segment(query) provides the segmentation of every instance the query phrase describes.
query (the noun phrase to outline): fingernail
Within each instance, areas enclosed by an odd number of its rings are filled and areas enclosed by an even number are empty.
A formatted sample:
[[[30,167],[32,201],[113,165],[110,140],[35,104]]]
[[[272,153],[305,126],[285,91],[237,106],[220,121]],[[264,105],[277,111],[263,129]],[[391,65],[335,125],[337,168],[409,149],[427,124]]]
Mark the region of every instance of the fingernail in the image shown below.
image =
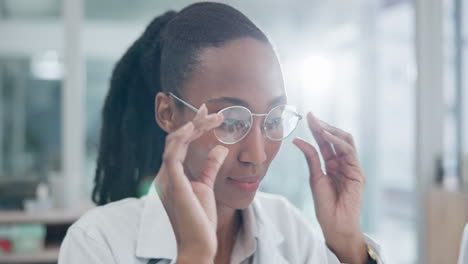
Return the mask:
[[[290,141],[294,144],[298,143],[296,142],[304,141],[305,143],[305,140],[304,139],[300,137],[297,137],[291,140],[293,141]]]
[[[222,161],[223,160],[227,157],[229,150],[225,147],[221,145],[218,145],[214,148],[216,148],[216,152],[218,152],[219,157]]]
[[[204,102],[200,107],[199,110],[199,112],[201,112],[205,110],[206,110],[206,106]]]
[[[313,112],[309,112],[308,114],[308,118],[311,119],[308,121],[318,121],[317,117],[313,114],[311,113]]]
[[[223,150],[221,150],[221,154],[220,155],[222,159],[225,159],[227,156],[229,152],[229,151],[226,147],[222,146],[219,147]]]

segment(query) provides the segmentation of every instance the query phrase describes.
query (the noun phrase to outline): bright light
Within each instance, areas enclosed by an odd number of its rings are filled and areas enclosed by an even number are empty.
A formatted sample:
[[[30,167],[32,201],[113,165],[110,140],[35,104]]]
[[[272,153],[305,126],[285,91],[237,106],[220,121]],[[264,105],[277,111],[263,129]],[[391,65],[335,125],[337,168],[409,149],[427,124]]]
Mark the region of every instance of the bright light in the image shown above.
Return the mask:
[[[320,55],[314,55],[309,57],[308,57],[303,61],[301,71],[302,88],[306,90],[313,90],[315,95],[326,94],[331,88],[334,78],[334,66],[332,61],[330,58]]]
[[[63,63],[60,61],[58,53],[55,51],[49,51],[33,56],[31,63],[31,71],[34,77],[38,79],[49,80],[60,80],[63,76]]]

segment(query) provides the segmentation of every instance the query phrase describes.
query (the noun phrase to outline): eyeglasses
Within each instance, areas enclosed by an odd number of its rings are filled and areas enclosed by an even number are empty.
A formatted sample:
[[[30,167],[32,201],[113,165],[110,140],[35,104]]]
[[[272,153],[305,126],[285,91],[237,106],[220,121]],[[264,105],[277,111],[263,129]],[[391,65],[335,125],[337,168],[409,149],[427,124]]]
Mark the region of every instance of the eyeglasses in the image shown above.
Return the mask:
[[[280,105],[273,108],[266,114],[261,114],[253,113],[247,108],[243,106],[232,106],[221,109],[218,113],[223,115],[224,119],[223,123],[221,125],[214,129],[214,133],[219,141],[225,144],[233,144],[242,140],[251,130],[253,122],[253,117],[265,117],[262,127],[262,130],[265,136],[271,140],[280,141],[286,138],[294,131],[302,117],[296,110],[294,106],[288,105]],[[170,92],[169,95],[176,99],[194,112],[198,113],[198,109]]]

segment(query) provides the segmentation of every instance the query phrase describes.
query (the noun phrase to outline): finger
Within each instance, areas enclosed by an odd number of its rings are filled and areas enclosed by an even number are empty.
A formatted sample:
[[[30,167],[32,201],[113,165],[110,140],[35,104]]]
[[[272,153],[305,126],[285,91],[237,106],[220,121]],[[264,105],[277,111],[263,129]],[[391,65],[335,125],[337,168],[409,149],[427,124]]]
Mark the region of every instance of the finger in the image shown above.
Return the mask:
[[[206,119],[207,115],[207,109],[205,104],[202,104],[198,110],[198,111],[192,121],[194,123],[195,129],[193,130],[195,130],[191,138],[190,137],[190,141],[194,140],[202,134],[199,130],[196,129],[198,125],[199,127],[202,119]]]
[[[169,176],[169,184],[171,184],[173,188],[189,188],[189,183],[184,174],[183,167],[182,165],[186,155],[189,143],[201,136],[205,132],[217,126],[219,126],[222,121],[222,115],[216,114],[207,115],[207,109],[204,103],[200,108],[193,120],[183,126],[166,137],[166,142],[165,151],[163,155],[163,161],[166,165]]]
[[[336,159],[331,159],[325,162],[325,170],[327,174],[331,173],[335,173],[340,170],[340,165],[339,161],[335,158]]]
[[[215,146],[208,154],[206,162],[200,178],[199,180],[207,185],[211,188],[213,188],[216,177],[228,153],[229,152],[227,148],[220,145]]]
[[[203,104],[200,108],[198,112],[192,121],[188,122],[183,126],[175,131],[169,134],[166,138],[166,149],[174,149],[178,151],[173,155],[179,157],[179,161],[184,160],[185,156],[185,150],[190,142],[191,142],[200,136],[205,132],[217,126],[219,126],[223,119],[222,115],[216,114],[207,115],[207,110],[205,105]],[[188,130],[188,126],[192,126]]]
[[[180,128],[176,131],[170,134],[166,138],[166,143],[164,152],[163,157],[163,163],[162,167],[167,171],[168,175],[167,180],[170,187],[179,189],[182,188],[189,188],[188,181],[184,175],[183,167],[182,165],[186,155],[187,149],[187,143],[189,139],[194,131],[194,127],[193,122],[189,122]]]
[[[319,122],[317,118],[310,112],[307,115],[307,117],[308,125],[319,147],[321,153],[324,159],[324,160],[328,160],[334,156],[334,152],[332,147],[331,147],[329,142],[325,141],[323,137],[323,133],[324,131]]]
[[[343,178],[346,178],[344,179],[349,180],[363,184],[365,184],[365,175],[360,167],[356,167],[346,166],[343,170]]]
[[[318,181],[318,180],[323,174],[319,157],[317,150],[312,145],[305,141],[299,138],[294,138],[293,142],[304,154],[309,167],[311,178],[311,183],[313,184]]]
[[[163,156],[163,161],[170,162],[183,161],[185,157],[185,151],[190,140],[194,133],[196,133],[194,124],[190,121],[175,131],[171,133],[166,136],[165,150]]]
[[[344,140],[326,131],[324,134],[324,139],[333,144],[333,146],[337,154],[336,158],[346,162],[347,164],[348,165],[353,166],[357,166],[360,164],[359,163],[355,149],[349,143],[344,141]]]
[[[208,112],[207,108],[205,104],[202,104],[198,110],[197,114],[195,116],[192,121],[195,123],[205,118],[206,118]]]
[[[185,159],[189,143],[191,142],[200,136],[205,132],[217,126],[219,126],[223,116],[215,114],[207,116],[206,106],[202,105],[194,120],[189,122],[181,128],[170,134],[166,138],[166,142],[165,151],[163,155],[163,160],[166,165],[169,176],[169,184],[171,184],[172,188],[183,188],[181,189],[190,188],[189,183],[185,176],[182,164]]]
[[[190,139],[190,141],[192,141],[198,138],[205,133],[219,126],[220,126],[223,121],[223,116],[220,114],[211,114],[205,117],[205,119],[194,121],[195,131],[195,132]]]
[[[308,163],[310,172],[310,179],[309,179],[311,191],[315,201],[317,202],[321,200],[324,201],[328,201],[327,203],[336,199],[335,194],[336,192],[334,191],[336,187],[333,179],[324,174],[321,168],[319,156],[317,151],[311,144],[301,139],[297,138],[292,141],[304,154]],[[323,184],[318,183],[326,179],[327,183]]]
[[[206,107],[204,103],[200,108],[197,114],[192,121],[195,125],[196,131],[190,140],[192,141],[199,137],[204,133],[214,128],[220,126],[223,121],[223,116],[222,114],[218,114],[216,113],[208,115]]]
[[[362,180],[360,168],[356,166],[343,166],[339,163],[342,163],[336,159],[332,159],[332,160],[327,161],[325,166],[327,175],[333,179],[335,183],[344,183],[348,180],[351,180],[361,182]]]
[[[355,148],[354,138],[353,137],[350,133],[346,132],[339,128],[333,126],[323,121],[320,121],[321,125],[324,130],[329,132],[332,134],[341,138]]]
[[[335,135],[334,135],[327,131],[326,130],[323,134],[323,139],[332,144],[335,150],[338,155],[345,154],[349,154],[354,153],[354,148],[347,142],[343,139]]]
[[[208,154],[207,159],[199,179],[197,182],[191,182],[192,186],[194,187],[198,184],[203,184],[209,188],[209,189],[213,190],[216,178],[219,171],[228,153],[228,149],[225,147],[220,145],[216,145]],[[211,221],[216,226],[217,221],[216,212],[216,205],[213,197],[209,197],[200,192],[201,188],[193,188],[195,195],[198,199],[201,206],[205,212],[214,212],[214,214],[207,213],[208,217]]]

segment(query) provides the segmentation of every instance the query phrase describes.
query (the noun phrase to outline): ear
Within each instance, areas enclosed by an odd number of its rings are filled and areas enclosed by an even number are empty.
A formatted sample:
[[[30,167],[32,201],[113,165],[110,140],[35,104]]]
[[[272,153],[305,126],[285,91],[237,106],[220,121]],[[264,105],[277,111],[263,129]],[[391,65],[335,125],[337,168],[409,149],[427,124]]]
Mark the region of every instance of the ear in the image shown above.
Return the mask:
[[[155,97],[155,119],[157,123],[165,132],[170,133],[174,131],[177,127],[175,123],[175,106],[169,96],[162,92],[159,92]]]

